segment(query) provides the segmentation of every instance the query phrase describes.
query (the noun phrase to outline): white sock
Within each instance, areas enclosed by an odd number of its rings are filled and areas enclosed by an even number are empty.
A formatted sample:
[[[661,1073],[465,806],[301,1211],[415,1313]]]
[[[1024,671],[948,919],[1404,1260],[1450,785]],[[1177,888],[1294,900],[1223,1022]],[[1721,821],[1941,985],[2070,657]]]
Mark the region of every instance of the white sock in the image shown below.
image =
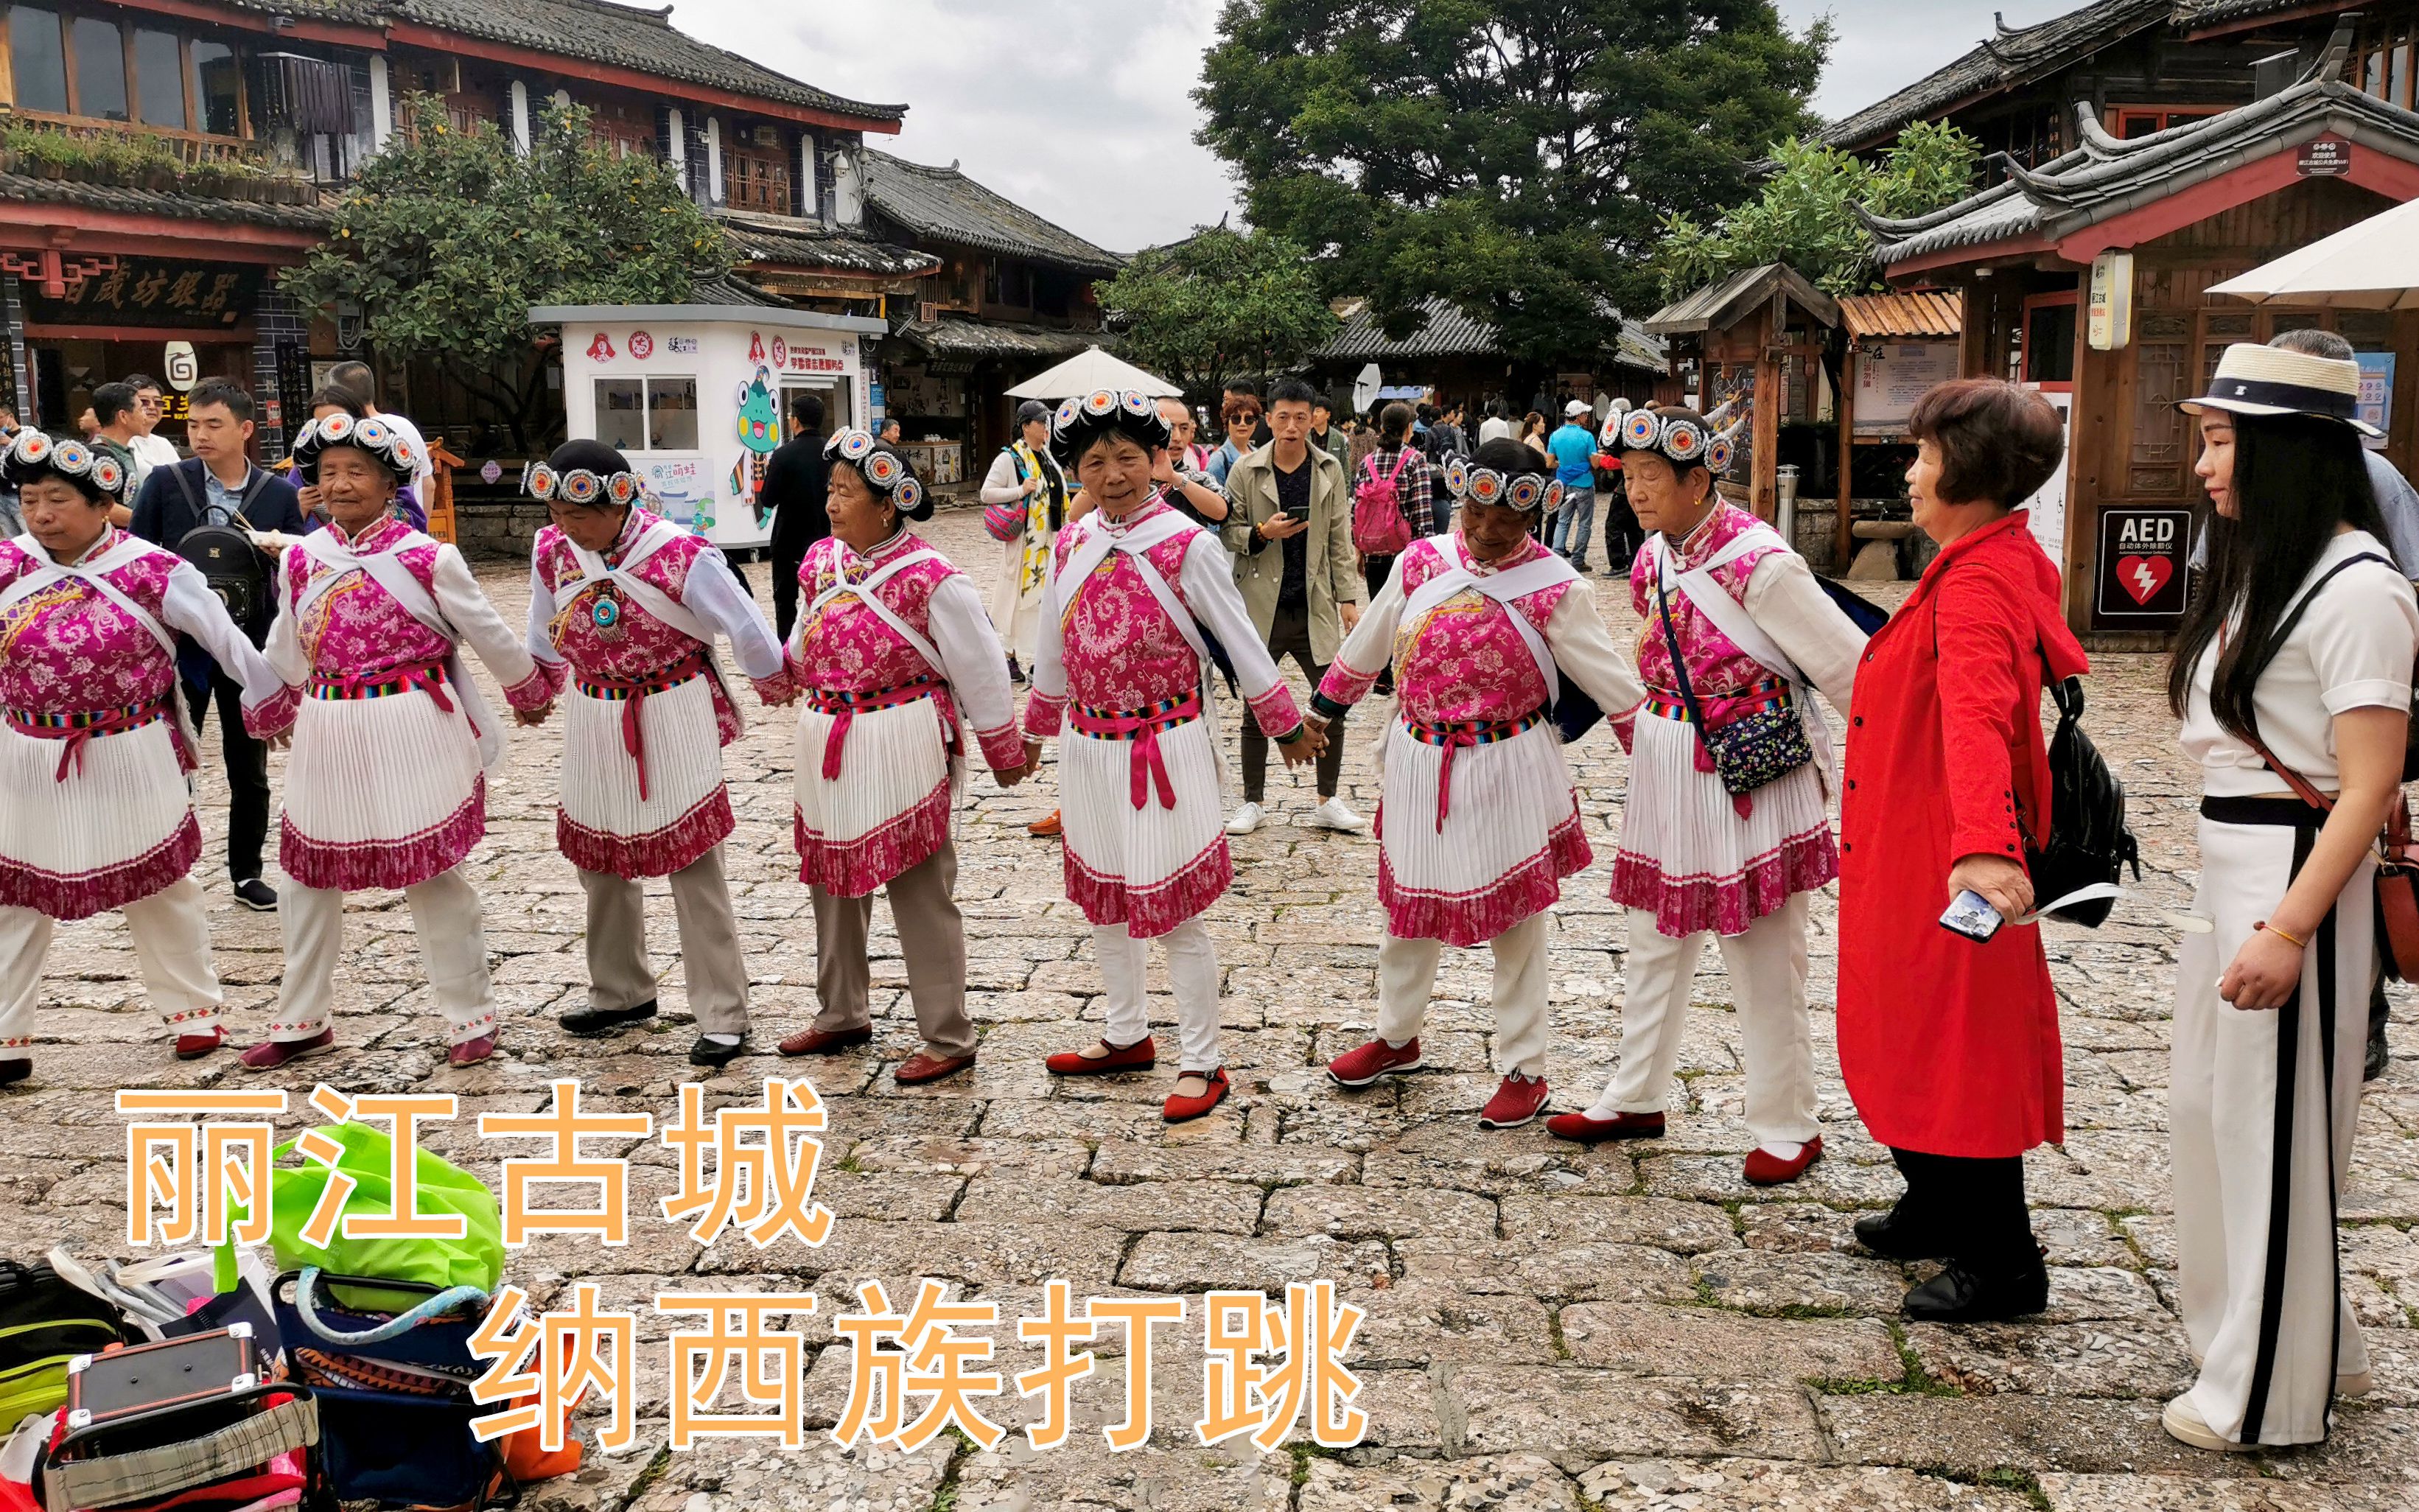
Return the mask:
[[[1793,1161],[1799,1157],[1806,1146],[1801,1142],[1779,1141],[1764,1141],[1758,1146],[1759,1149],[1784,1162]]]
[[[1614,1106],[1615,1094],[1609,1086],[1587,1111],[1586,1117],[1600,1120],[1609,1120],[1616,1117],[1621,1110]]]
[[[745,1036],[737,1034],[716,1033],[704,1033],[701,1037],[709,1042],[723,1046],[737,1045],[743,1041]]]

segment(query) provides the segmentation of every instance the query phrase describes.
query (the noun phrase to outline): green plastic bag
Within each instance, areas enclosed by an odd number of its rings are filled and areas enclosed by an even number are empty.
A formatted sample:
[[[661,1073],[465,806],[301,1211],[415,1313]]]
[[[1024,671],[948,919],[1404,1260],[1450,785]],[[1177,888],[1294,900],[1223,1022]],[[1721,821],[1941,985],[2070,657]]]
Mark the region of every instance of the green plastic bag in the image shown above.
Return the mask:
[[[462,1238],[347,1238],[339,1227],[323,1249],[301,1237],[327,1186],[331,1168],[316,1160],[273,1170],[270,1246],[281,1273],[316,1267],[333,1276],[356,1276],[412,1282],[439,1289],[466,1285],[491,1293],[501,1282],[505,1257],[496,1196],[471,1174],[423,1148],[415,1161],[415,1210],[423,1216],[460,1215],[466,1222]],[[336,1168],[356,1182],[344,1206],[347,1216],[392,1214],[392,1138],[372,1125],[350,1122],[324,1126],[320,1132],[343,1147]],[[422,1295],[338,1287],[334,1291],[339,1304],[366,1311],[397,1312],[425,1299]],[[290,1142],[274,1152],[280,1162],[294,1152]],[[227,1269],[232,1255],[223,1252],[220,1268]]]

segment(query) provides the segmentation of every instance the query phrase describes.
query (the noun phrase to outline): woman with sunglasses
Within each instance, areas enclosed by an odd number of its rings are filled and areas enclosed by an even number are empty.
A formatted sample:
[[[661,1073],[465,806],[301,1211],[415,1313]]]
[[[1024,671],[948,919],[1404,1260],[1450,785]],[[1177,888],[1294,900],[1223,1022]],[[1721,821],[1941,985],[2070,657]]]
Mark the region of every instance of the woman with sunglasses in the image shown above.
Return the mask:
[[[747,980],[723,865],[723,842],[735,827],[720,752],[746,726],[715,652],[716,639],[726,638],[763,702],[782,706],[798,698],[779,640],[718,549],[644,507],[642,482],[620,451],[592,439],[567,441],[525,478],[527,492],[547,504],[550,521],[533,542],[527,647],[564,702],[565,733],[556,828],[558,847],[576,867],[586,901],[587,998],[558,1020],[573,1035],[596,1034],[656,1015],[656,975],[646,951],[642,879],[668,877],[677,919],[687,1003],[699,1031],[689,1062],[717,1068],[743,1054],[748,1021]]]
[[[1793,1180],[1821,1157],[1811,1033],[1806,1004],[1808,896],[1836,876],[1840,859],[1826,804],[1835,781],[1830,734],[1811,694],[1816,687],[1844,709],[1865,637],[1818,585],[1809,565],[1768,526],[1719,497],[1714,483],[1729,465],[1732,442],[1695,410],[1672,408],[1624,414],[1600,438],[1622,462],[1632,505],[1651,535],[1631,569],[1631,601],[1641,619],[1638,660],[1649,693],[1627,727],[1631,774],[1610,896],[1630,911],[1619,1070],[1590,1109],[1548,1120],[1555,1136],[1582,1141],[1661,1137],[1698,960],[1708,936],[1718,939],[1740,1025],[1745,1075],[1746,1180],[1762,1186]]]
[[[1533,520],[1561,504],[1562,486],[1532,450],[1506,437],[1482,445],[1474,465],[1456,456],[1442,470],[1445,485],[1461,502],[1457,530],[1407,547],[1313,697],[1311,717],[1323,729],[1371,691],[1392,658],[1400,703],[1382,755],[1379,895],[1388,921],[1379,954],[1379,1000],[1376,1038],[1329,1063],[1330,1077],[1356,1088],[1424,1064],[1419,1041],[1443,946],[1489,946],[1494,964],[1495,1053],[1503,1079],[1479,1117],[1482,1129],[1507,1129],[1530,1122],[1547,1103],[1548,996],[1547,911],[1560,899],[1560,883],[1593,858],[1549,706],[1565,678],[1608,709],[1629,710],[1645,695],[1630,659],[1615,645],[1573,566],[1535,541]]]

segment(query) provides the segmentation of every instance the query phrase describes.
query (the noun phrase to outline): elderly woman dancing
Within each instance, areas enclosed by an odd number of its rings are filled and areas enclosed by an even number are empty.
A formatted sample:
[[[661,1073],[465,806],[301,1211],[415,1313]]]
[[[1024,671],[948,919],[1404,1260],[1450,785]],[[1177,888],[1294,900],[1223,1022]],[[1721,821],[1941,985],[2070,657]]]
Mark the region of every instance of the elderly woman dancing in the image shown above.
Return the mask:
[[[718,550],[639,505],[640,481],[622,453],[596,440],[569,440],[531,471],[526,486],[550,512],[533,545],[527,648],[559,691],[569,682],[557,845],[577,868],[587,901],[585,941],[591,984],[585,1004],[560,1015],[566,1031],[590,1035],[656,1014],[656,978],[646,953],[641,878],[670,877],[689,1008],[701,1032],[688,1056],[693,1064],[719,1067],[743,1053],[748,1020],[747,980],[723,868],[723,842],[735,827],[719,753],[745,727],[714,651],[723,636],[766,704],[788,704],[797,697],[779,641]]]
[[[845,429],[828,441],[830,536],[811,546],[799,573],[809,600],[793,634],[792,656],[808,698],[797,730],[795,840],[816,915],[820,1013],[812,1026],[781,1041],[783,1055],[828,1055],[871,1040],[868,944],[874,890],[886,890],[900,937],[923,1046],[893,1073],[901,1086],[936,1081],[973,1065],[978,1035],[966,1011],[963,921],[953,898],[957,867],[950,816],[966,767],[960,711],[971,722],[984,761],[1003,788],[1023,779],[1027,761],[1015,727],[1013,697],[993,628],[971,580],[906,525],[931,517],[933,505],[900,452],[860,429]]]
[[[525,724],[540,723],[552,706],[552,684],[479,587],[459,551],[407,526],[393,514],[395,490],[414,474],[418,448],[377,417],[357,421],[342,413],[308,424],[294,447],[299,471],[319,488],[331,524],[286,550],[277,576],[279,611],[266,652],[286,689],[245,717],[256,737],[290,736],[280,858],[290,882],[279,895],[286,964],[270,1039],[244,1051],[243,1065],[260,1072],[334,1048],[331,1013],[346,891],[400,888],[411,911],[435,998],[448,1022],[449,1062],[463,1067],[489,1057],[499,1031],[477,893],[457,869],[485,831],[485,773],[502,760],[504,735],[459,657],[466,642],[503,683],[506,699]]]
[[[20,495],[26,533],[0,544],[0,1086],[29,1076],[37,993],[54,922],[121,910],[146,995],[173,1030],[179,1059],[200,1058],[221,1046],[221,989],[211,960],[199,887],[188,875],[202,845],[185,775],[196,763],[176,694],[175,636],[190,635],[243,685],[247,706],[273,698],[280,684],[193,565],[110,524],[127,480],[118,461],[84,444],[22,429],[0,451],[0,477]]]

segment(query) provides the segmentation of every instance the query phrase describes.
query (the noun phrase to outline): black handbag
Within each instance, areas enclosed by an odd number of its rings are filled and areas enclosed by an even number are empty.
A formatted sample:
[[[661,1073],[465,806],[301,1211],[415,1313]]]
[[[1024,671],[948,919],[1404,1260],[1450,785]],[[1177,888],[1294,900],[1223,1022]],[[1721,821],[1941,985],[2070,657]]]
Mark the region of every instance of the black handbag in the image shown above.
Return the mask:
[[[1681,696],[1691,723],[1712,758],[1717,775],[1733,797],[1749,795],[1815,760],[1801,717],[1792,703],[1747,714],[1717,730],[1710,728],[1694,692],[1673,625],[1668,595],[1658,573],[1656,587],[1658,614]]]
[[[2079,677],[2052,682],[2050,691],[2060,715],[2049,749],[2051,823],[2048,833],[2037,842],[2026,827],[2026,864],[2036,899],[2052,902],[2091,886],[2118,883],[2122,867],[2131,864],[2136,882],[2140,877],[2137,842],[2125,823],[2125,790],[2079,723],[2086,704]],[[2100,896],[2046,910],[2053,917],[2096,929],[2105,920],[2114,907],[2114,898]]]

